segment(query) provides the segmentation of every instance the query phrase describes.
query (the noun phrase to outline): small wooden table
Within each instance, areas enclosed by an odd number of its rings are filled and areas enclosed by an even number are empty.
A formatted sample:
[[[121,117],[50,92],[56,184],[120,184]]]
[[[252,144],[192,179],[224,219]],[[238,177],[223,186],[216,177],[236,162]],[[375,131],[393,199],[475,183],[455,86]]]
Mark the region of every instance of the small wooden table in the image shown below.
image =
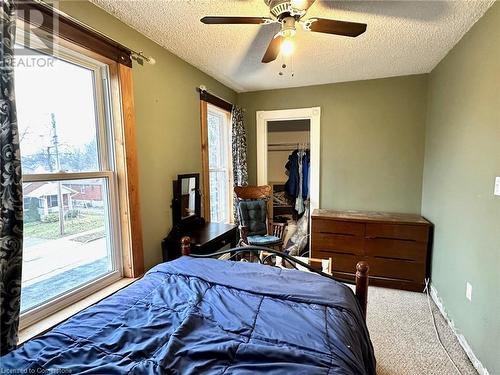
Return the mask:
[[[229,244],[231,248],[236,247],[237,243],[237,225],[231,224],[209,223],[199,223],[201,224],[180,228],[174,228],[162,242],[163,261],[171,261],[181,256],[181,238],[188,235],[191,239],[191,252],[194,254],[209,254],[214,252]]]

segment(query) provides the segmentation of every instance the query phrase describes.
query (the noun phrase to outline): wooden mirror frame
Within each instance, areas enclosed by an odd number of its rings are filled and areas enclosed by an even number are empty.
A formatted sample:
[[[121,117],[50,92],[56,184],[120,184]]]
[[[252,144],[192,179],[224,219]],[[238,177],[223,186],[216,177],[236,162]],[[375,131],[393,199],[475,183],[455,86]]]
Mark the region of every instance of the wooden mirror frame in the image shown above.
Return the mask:
[[[181,174],[177,176],[177,180],[173,181],[174,196],[172,202],[172,208],[173,224],[176,225],[183,223],[188,223],[192,221],[198,220],[201,216],[201,205],[200,182],[200,173],[193,173],[191,174]],[[188,179],[191,178],[195,178],[195,214],[190,216],[183,219],[181,212],[182,205],[180,200],[182,195],[182,188],[181,183],[182,179]]]

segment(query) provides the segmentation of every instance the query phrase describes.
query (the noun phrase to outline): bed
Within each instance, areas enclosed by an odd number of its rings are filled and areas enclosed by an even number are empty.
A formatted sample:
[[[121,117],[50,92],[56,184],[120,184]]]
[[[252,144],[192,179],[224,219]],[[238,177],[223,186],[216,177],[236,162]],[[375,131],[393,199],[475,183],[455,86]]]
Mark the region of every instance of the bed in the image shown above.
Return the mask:
[[[160,264],[153,268],[141,279],[124,289],[79,313],[50,331],[27,342],[16,350],[1,358],[1,373],[143,374],[375,374],[375,357],[364,318],[363,305],[366,301],[366,290],[359,286],[365,296],[355,295],[349,287],[323,275],[246,262],[239,262],[191,256],[183,256],[177,260]],[[366,269],[360,269],[360,285],[366,284]],[[185,241],[183,245],[184,254],[189,255],[189,244]]]

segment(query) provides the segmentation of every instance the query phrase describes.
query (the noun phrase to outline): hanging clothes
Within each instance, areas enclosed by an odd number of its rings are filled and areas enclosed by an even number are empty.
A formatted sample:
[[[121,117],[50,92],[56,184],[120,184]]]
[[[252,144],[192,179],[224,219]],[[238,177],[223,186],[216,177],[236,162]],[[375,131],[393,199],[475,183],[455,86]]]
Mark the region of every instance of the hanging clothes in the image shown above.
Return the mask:
[[[285,185],[285,190],[290,197],[295,198],[295,209],[300,215],[304,210],[304,200],[307,200],[309,196],[309,178],[310,158],[310,154],[309,150],[295,150],[289,157],[286,167],[289,178]]]
[[[295,209],[299,215],[303,213],[304,212],[303,189],[303,159],[304,151],[300,149],[297,155],[298,164],[299,186],[298,192],[295,203]]]
[[[299,179],[298,162],[298,150],[295,150],[289,155],[287,165],[286,163],[285,167],[287,171],[288,179],[285,185],[285,190],[290,197],[295,198],[298,194]]]
[[[305,199],[309,199],[309,185],[310,163],[310,150],[306,149],[302,158],[302,197]]]

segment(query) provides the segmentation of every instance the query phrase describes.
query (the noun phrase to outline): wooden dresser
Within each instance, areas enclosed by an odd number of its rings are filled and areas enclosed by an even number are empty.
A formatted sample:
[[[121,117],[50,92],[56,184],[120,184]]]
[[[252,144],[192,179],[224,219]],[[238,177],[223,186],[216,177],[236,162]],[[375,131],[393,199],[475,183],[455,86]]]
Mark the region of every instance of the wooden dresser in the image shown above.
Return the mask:
[[[356,263],[361,260],[366,260],[370,267],[370,284],[380,286],[416,291],[423,291],[425,284],[425,279],[428,273],[429,244],[432,224],[420,215],[377,212],[355,211],[339,211],[323,209],[315,209],[312,215],[311,256],[315,258],[331,257],[333,261],[333,273],[336,278],[353,281]]]

